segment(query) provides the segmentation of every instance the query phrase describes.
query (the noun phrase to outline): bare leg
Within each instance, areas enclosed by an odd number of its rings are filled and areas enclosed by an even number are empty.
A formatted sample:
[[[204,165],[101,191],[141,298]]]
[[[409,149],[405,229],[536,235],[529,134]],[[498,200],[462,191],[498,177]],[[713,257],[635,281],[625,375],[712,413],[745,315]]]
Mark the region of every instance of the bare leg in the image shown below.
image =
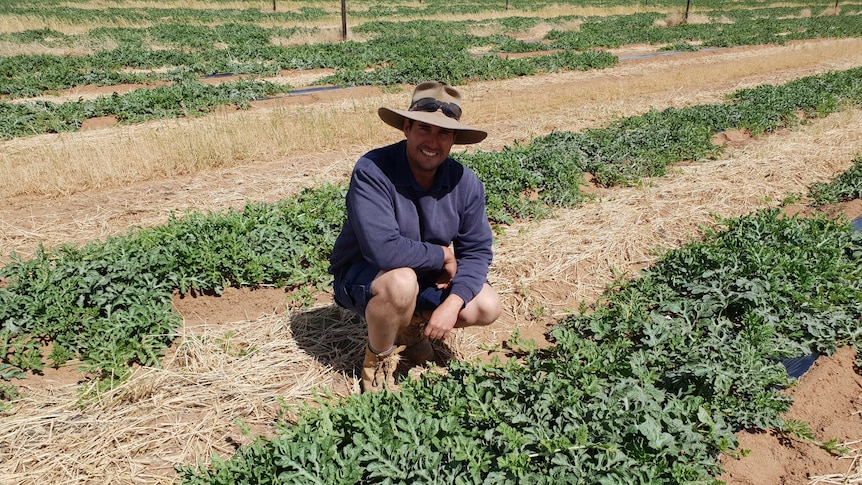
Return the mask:
[[[373,296],[367,304],[365,317],[368,327],[369,345],[378,352],[385,352],[394,345],[398,331],[409,324],[415,308],[419,287],[415,272],[409,268],[399,268],[389,271],[381,271],[375,278],[372,284],[372,292]]]
[[[455,328],[461,328],[473,326],[485,326],[494,322],[502,314],[502,306],[498,295],[494,289],[489,284],[485,283],[479,294],[475,296],[467,306],[459,313]],[[425,310],[421,312],[422,319],[429,320],[433,312],[431,310]]]
[[[492,323],[502,314],[502,306],[496,291],[489,284],[485,283],[479,294],[475,296],[459,314],[455,327],[460,328],[472,326],[484,326]]]

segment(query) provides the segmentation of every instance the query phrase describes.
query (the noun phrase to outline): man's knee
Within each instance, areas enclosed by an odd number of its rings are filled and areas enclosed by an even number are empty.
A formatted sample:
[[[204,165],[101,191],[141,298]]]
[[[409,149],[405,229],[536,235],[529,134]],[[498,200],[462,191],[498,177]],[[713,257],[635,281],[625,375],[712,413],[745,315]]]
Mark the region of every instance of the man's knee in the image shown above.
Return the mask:
[[[483,301],[483,304],[480,309],[479,325],[489,325],[498,319],[502,312],[502,306],[500,301],[495,292],[494,297]]]
[[[502,306],[499,297],[496,292],[491,286],[486,284],[478,295],[472,300],[468,306],[462,313],[466,324],[472,326],[484,326],[489,325],[498,319],[502,312]]]
[[[381,271],[372,283],[372,294],[374,298],[378,297],[386,300],[394,304],[405,304],[409,303],[414,304],[419,291],[419,287],[416,274],[411,268],[397,268],[389,271]]]

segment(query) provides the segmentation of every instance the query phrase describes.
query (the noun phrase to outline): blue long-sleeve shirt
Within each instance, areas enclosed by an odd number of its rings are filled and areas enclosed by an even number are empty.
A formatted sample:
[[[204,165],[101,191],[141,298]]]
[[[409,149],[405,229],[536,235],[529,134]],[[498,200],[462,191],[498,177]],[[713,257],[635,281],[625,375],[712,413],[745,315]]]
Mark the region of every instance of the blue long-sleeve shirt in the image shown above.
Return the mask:
[[[427,191],[421,188],[410,171],[406,155],[406,141],[373,150],[359,159],[354,167],[346,198],[347,218],[331,252],[329,273],[336,274],[343,267],[363,260],[385,271],[408,266],[421,275],[438,273],[442,270],[444,258],[443,246],[452,245],[458,267],[450,291],[469,303],[483,287],[492,258],[492,235],[485,209],[485,194],[483,184],[470,169],[449,157],[438,169],[432,187]]]

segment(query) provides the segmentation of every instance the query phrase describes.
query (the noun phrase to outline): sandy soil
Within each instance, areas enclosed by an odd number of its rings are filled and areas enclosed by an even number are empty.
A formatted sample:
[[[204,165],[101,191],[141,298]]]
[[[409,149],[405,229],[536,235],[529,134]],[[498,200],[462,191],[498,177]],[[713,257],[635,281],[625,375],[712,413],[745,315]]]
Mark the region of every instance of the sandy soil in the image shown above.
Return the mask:
[[[530,263],[539,269],[518,265],[517,254],[539,249],[531,245],[552,245],[545,231],[575,235],[588,232],[587,224],[600,224],[609,217],[601,212],[612,203],[637,207],[641,200],[659,197],[680,206],[672,181],[678,179],[711,180],[722,170],[730,172],[747,163],[776,165],[764,168],[782,179],[762,193],[742,182],[733,185],[747,197],[736,207],[740,213],[771,204],[783,193],[800,192],[814,180],[825,180],[862,149],[862,135],[857,134],[862,114],[857,113],[821,129],[818,122],[791,133],[754,140],[742,134],[727,134],[728,154],[704,166],[680,167],[680,172],[633,189],[595,189],[601,200],[548,221],[516,224],[506,234],[525,234],[522,239],[510,238],[499,248],[493,283],[499,285],[507,309],[500,323],[481,331],[466,332],[476,341],[503,343],[516,327],[523,336],[543,343],[546,330],[566,308],[576,308],[579,301],[594,299],[612,278],[609,260],[593,280],[529,279],[525,276],[556,264],[555,259]],[[493,134],[482,148],[490,150],[555,129],[577,130],[601,124],[614,117],[659,108],[720,101],[725,93],[744,87],[862,65],[862,57],[829,59],[762,72],[755,67],[760,56],[794,55],[798,46],[774,46],[683,54],[679,56],[635,57],[614,69],[599,72],[559,74],[465,86],[465,98],[476,100],[476,107],[489,109],[506,99],[555,97],[564,91],[583,92],[584,96],[566,106],[536,103],[536,111],[501,115],[487,124]],[[127,186],[54,197],[0,198],[0,248],[4,259],[13,250],[27,255],[42,241],[78,243],[124,232],[132,226],[161,224],[170,212],[199,207],[212,210],[241,206],[245,200],[276,200],[324,180],[345,181],[353,162],[367,147],[346,143],[350,150],[302,153],[286,159],[168,179],[143,181]],[[854,366],[854,354],[847,348],[833,356],[821,358],[790,392],[796,402],[787,417],[809,422],[817,441],[838,440],[852,450],[862,435],[862,381]],[[741,448],[751,451],[741,458],[723,457],[727,472],[722,478],[729,483],[766,485],[817,483],[812,477],[848,472],[858,465],[855,459],[839,458],[812,443],[771,433],[740,433]],[[228,290],[222,296],[176,295],[175,306],[189,328],[250,320],[286,312],[284,291],[275,289]],[[75,383],[82,377],[70,367],[30,377],[20,384],[25,392],[43,393]],[[645,80],[668,73],[712,66],[723,66],[734,73],[720,79],[690,78],[679,84],[645,85]],[[111,120],[96,120],[83,135],[94,142],[142,128],[112,126]],[[317,94],[298,102],[328,103],[351,96],[387,98],[377,89],[361,89]],[[825,165],[808,179],[778,173],[782,162],[794,158]],[[640,216],[638,231],[664,233],[675,215],[669,213]],[[632,271],[650,262],[651,241],[637,254],[619,254],[624,269]],[[693,230],[693,221],[686,221],[677,232],[655,242],[666,245],[680,244]],[[174,478],[169,466],[148,468],[148,476],[168,483]],[[854,218],[862,214],[862,205],[858,201],[830,209]],[[556,247],[554,257],[573,258],[581,244],[571,237],[573,247]],[[276,101],[254,108],[264,116]],[[350,383],[342,381],[334,386],[349,393]],[[614,86],[614,98],[600,96],[610,86]],[[537,301],[548,312],[541,318],[536,311]],[[822,151],[810,151],[810,143],[820,144]],[[592,213],[599,220],[581,223]],[[70,483],[87,483],[87,479],[68,479]],[[739,182],[752,174],[740,171]],[[781,155],[765,155],[785,147]],[[327,295],[321,295],[321,305],[326,305]]]

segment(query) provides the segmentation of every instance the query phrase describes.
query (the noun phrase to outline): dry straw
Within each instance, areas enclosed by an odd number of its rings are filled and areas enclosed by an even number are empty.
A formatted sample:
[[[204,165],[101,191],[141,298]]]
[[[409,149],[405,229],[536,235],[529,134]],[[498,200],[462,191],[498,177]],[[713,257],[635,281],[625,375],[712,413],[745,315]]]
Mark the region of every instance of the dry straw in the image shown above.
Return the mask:
[[[862,455],[861,450],[857,448],[862,441],[857,440],[840,444],[841,447],[848,450],[841,458],[841,459],[850,461],[847,470],[844,474],[833,474],[813,476],[809,478],[808,485],[857,485],[862,484]]]
[[[249,439],[241,431],[246,426],[255,435],[271,435],[273,422],[282,416],[282,404],[312,403],[318,389],[327,387],[336,398],[354,392],[364,333],[361,322],[328,304],[308,311],[268,315],[257,319],[184,329],[161,369],[140,368],[131,379],[110,391],[79,396],[77,385],[46,388],[38,385],[23,389],[25,395],[0,422],[0,475],[5,483],[176,483],[173,466],[208,462],[211,452],[226,457]],[[854,156],[862,151],[862,111],[856,109],[733,149],[720,159],[677,167],[666,177],[645,181],[640,187],[599,190],[598,200],[575,209],[558,211],[550,220],[513,224],[499,240],[490,278],[504,300],[504,317],[488,329],[459,331],[446,343],[459,359],[480,358],[518,329],[540,333],[549,322],[585,302],[593,302],[607,285],[619,278],[635,276],[638,269],[656,260],[656,250],[676,246],[698,235],[700,224],[712,224],[712,213],[730,217],[776,204],[790,194],[804,193],[813,181],[826,181],[847,168]],[[94,192],[53,200],[53,205],[40,205],[39,199],[3,210],[0,247],[31,247],[36,241],[80,241],[99,234],[122,232],[129,223],[156,224],[169,208],[186,205],[213,208],[241,203],[244,197],[259,199],[274,198],[322,180],[344,180],[353,160],[377,135],[392,140],[393,132],[367,115],[369,106],[402,104],[404,92],[384,94],[357,104],[347,98],[309,117],[333,139],[352,139],[332,126],[353,118],[333,119],[327,112],[346,114],[355,108],[369,124],[364,142],[327,148],[328,153],[297,154],[268,163],[192,173],[188,177],[106,191],[107,199]],[[652,105],[693,104],[718,98],[736,85],[762,82],[769,70],[741,76],[731,73],[712,84],[705,77],[688,90],[646,79],[663,71],[644,67],[646,75],[624,66],[613,74],[579,73],[465,86],[465,97],[476,101],[471,122],[495,127],[488,149],[555,128],[575,131],[630,111],[640,112]],[[148,137],[145,126],[62,138],[66,142],[82,148],[85,140],[104,141],[136,134]],[[828,68],[830,62],[808,59],[815,67],[784,66],[774,79],[798,77],[799,73]],[[523,96],[541,84],[555,105]],[[169,125],[181,131],[194,124],[211,127],[212,119]],[[624,74],[635,81],[630,84],[607,80]],[[72,200],[79,205],[77,212],[65,212]],[[769,64],[753,55],[749,63]],[[733,62],[718,62],[726,71]],[[135,146],[118,144],[111,151]]]
[[[29,255],[39,243],[80,242],[125,232],[130,226],[162,223],[171,211],[241,206],[246,199],[273,201],[312,183],[345,180],[350,166],[365,149],[394,140],[397,134],[372,115],[378,106],[402,106],[410,92],[405,90],[384,93],[377,89],[357,89],[293,98],[286,104],[192,120],[179,120],[71,134],[38,136],[0,143],[0,221],[0,261],[6,261],[11,251]],[[574,72],[462,86],[469,103],[468,122],[488,128],[492,136],[474,149],[493,150],[557,130],[577,131],[603,125],[613,118],[641,113],[655,106],[681,106],[720,102],[727,91],[767,83],[781,84],[795,77],[858,66],[862,39],[831,40],[724,51],[708,55],[690,54],[656,63],[637,61],[606,71]]]
[[[334,153],[349,150],[353,159],[357,152],[342,142],[349,139],[354,147],[372,147],[392,139],[393,133],[372,116],[378,105],[402,106],[407,92],[384,93],[380,89],[354,89],[331,93],[290,97],[277,104],[257,104],[251,111],[225,112],[195,120],[173,120],[105,130],[37,136],[0,142],[0,198],[67,195],[85,190],[102,190],[146,181],[243,166],[257,166],[303,153]],[[493,149],[554,130],[579,131],[586,127],[603,125],[612,118],[639,113],[652,106],[678,106],[721,101],[723,95],[734,89],[765,83],[781,83],[798,76],[858,66],[862,39],[833,39],[808,43],[730,50],[704,56],[695,52],[659,63],[637,62],[625,63],[608,76],[606,71],[574,72],[464,86],[465,98],[469,100],[469,110],[464,114],[470,122],[489,127],[490,138],[476,148]],[[297,83],[310,82],[309,73],[289,79]]]
[[[294,318],[276,314],[254,321],[234,322],[227,327],[213,326],[185,330],[161,369],[140,368],[132,378],[111,391],[91,394],[79,400],[76,386],[48,390],[24,389],[28,395],[0,424],[0,435],[3,439],[2,474],[5,483],[111,483],[172,482],[174,464],[207,462],[211,453],[229,456],[238,444],[250,441],[240,430],[245,425],[255,434],[270,433],[273,421],[280,415],[281,401],[297,404],[311,400],[320,386],[333,387],[333,380],[349,381],[361,344],[355,322],[349,323],[338,311]]]
[[[185,327],[160,368],[138,368],[131,379],[107,392],[90,391],[80,398],[77,385],[48,389],[24,387],[25,395],[0,423],[2,449],[0,471],[5,483],[174,483],[174,465],[207,464],[212,453],[228,458],[239,445],[250,443],[253,436],[272,435],[276,419],[290,420],[299,405],[314,405],[317,398],[339,398],[358,392],[357,369],[365,345],[364,332],[360,319],[332,305],[290,314],[271,314],[255,320]],[[445,345],[453,355],[465,357],[458,347],[470,337],[452,337]]]
[[[24,388],[25,396],[0,423],[2,442],[0,473],[6,483],[173,483],[176,479],[172,466],[207,462],[211,452],[226,457],[249,439],[240,432],[244,425],[255,435],[272,433],[272,423],[281,416],[281,401],[294,405],[312,402],[318,388],[327,387],[337,398],[356,391],[356,366],[360,360],[364,331],[359,320],[329,304],[309,311],[265,316],[257,320],[185,329],[161,369],[143,368],[116,389],[79,398],[76,385],[52,389]],[[484,354],[483,349],[505,339],[514,329],[532,326],[539,306],[548,308],[550,316],[559,316],[582,301],[593,301],[606,284],[655,260],[654,248],[675,246],[698,232],[698,224],[711,222],[710,212],[732,217],[771,204],[817,180],[826,180],[849,165],[852,155],[862,150],[862,111],[842,113],[788,134],[768,137],[736,150],[719,160],[680,167],[667,177],[644,182],[642,187],[601,191],[601,200],[573,210],[561,211],[552,220],[514,225],[499,244],[491,280],[502,294],[507,314],[489,332],[461,331],[448,343],[458,357],[467,359]],[[821,148],[816,154],[808,149],[816,141]]]

